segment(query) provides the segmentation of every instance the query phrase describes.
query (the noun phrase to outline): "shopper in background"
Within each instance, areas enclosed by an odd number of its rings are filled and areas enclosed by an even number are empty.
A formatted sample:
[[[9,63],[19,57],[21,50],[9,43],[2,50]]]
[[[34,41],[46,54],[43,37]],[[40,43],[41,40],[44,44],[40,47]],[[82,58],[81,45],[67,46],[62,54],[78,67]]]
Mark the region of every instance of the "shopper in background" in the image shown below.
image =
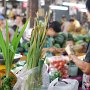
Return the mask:
[[[0,29],[2,32],[4,39],[5,41],[6,39],[6,34],[5,31],[6,33],[5,29],[5,25],[4,21],[5,19],[3,15],[0,15]]]
[[[28,40],[26,33],[26,30],[25,30],[23,35],[22,38],[22,42],[26,43]],[[23,18],[22,20],[22,24],[23,26],[26,22],[26,18]],[[29,38],[29,40],[30,40],[30,39]]]
[[[68,25],[68,23],[67,19],[65,15],[63,15],[61,19],[61,23],[60,21],[61,25],[61,29],[63,32],[67,32],[66,29]]]
[[[2,29],[4,26],[4,19],[5,19],[3,15],[0,15],[0,28]]]
[[[11,28],[12,27],[16,24],[15,23],[16,16],[12,16],[14,17],[10,17],[8,20],[8,24]]]
[[[6,39],[6,31],[5,24],[5,20],[4,16],[0,15],[0,29],[2,32],[2,34],[5,41]],[[9,29],[9,38],[11,42],[12,40],[12,39],[14,35],[14,31],[10,28]]]
[[[16,9],[16,14],[18,15],[22,13],[22,11],[19,5]]]
[[[64,23],[68,20],[67,19],[65,15],[62,15],[61,22]]]
[[[14,16],[14,12],[12,7],[9,12],[9,18],[15,17]]]
[[[21,16],[20,15],[16,15],[15,23],[14,23],[12,27],[14,30],[15,31],[17,27],[19,28],[18,31],[19,34],[20,32],[21,31],[23,26],[23,22],[26,22],[24,21],[26,20],[22,21],[23,20]]]
[[[20,32],[23,25],[21,16],[19,15],[17,15],[16,18],[16,24],[19,28],[19,32]]]
[[[71,15],[70,19],[73,19],[74,20],[73,24],[74,24],[76,29],[80,27],[81,26],[79,21],[75,18],[75,15]]]
[[[87,48],[87,51],[85,59],[83,61],[77,58],[77,56],[73,55],[70,56],[72,61],[84,72],[82,73],[86,73],[83,75],[83,83],[82,90],[90,90],[90,41]],[[88,12],[87,11],[88,20],[90,20],[90,0],[87,0],[86,5]]]

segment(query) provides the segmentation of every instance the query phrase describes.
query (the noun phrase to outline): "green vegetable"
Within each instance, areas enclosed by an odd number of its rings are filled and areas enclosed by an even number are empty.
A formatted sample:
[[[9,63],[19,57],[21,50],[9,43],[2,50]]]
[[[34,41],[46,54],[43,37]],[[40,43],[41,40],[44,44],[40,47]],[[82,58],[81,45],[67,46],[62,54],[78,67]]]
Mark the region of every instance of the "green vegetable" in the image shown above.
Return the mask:
[[[14,78],[10,76],[11,77],[6,78],[8,77],[3,77],[2,80],[3,80],[2,89],[0,89],[1,90],[12,90],[13,87],[12,86],[11,82],[12,82]]]
[[[10,44],[9,35],[9,29],[7,21],[6,22],[6,41],[4,40],[1,29],[0,32],[0,48],[1,48],[5,63],[6,69],[6,77],[3,81],[3,85],[4,84],[5,84],[7,83],[4,83],[5,81],[6,80],[10,78],[10,72],[14,58],[14,56],[16,52],[19,42],[27,26],[28,22],[29,21],[26,22],[21,31],[19,35],[18,34],[18,27],[15,33],[14,32],[14,36],[11,43]],[[5,89],[3,90],[9,90],[11,89],[6,89],[6,87],[4,87]],[[12,86],[7,86],[10,87]]]
[[[57,78],[61,78],[61,73],[57,71],[55,71],[50,77],[51,81],[52,81]]]
[[[56,48],[60,48],[60,44],[55,43],[54,45]]]
[[[82,40],[77,41],[75,44],[81,44],[85,42]]]
[[[66,33],[60,32],[57,37],[55,37],[54,41],[55,39],[54,46],[55,46],[59,48],[60,47],[65,47],[66,41],[69,40],[74,40],[72,35],[70,33]]]
[[[61,35],[64,37],[65,41],[66,40],[68,36],[67,37],[67,33],[61,32],[58,34]]]
[[[59,73],[58,71],[54,73],[55,78],[60,77],[60,75],[61,77],[60,72]]]
[[[42,49],[44,46],[46,38],[46,31],[48,30],[46,30],[48,19],[49,18],[46,18],[44,24],[42,24],[38,22],[38,18],[36,18],[35,21],[35,25],[33,29],[30,41],[30,48],[28,52],[27,59],[27,68],[30,69],[38,66],[39,58],[40,60],[41,56]]]
[[[82,35],[78,35],[74,36],[74,41],[84,40],[84,36]]]
[[[90,35],[86,35],[85,37],[85,41],[88,42],[90,42]]]
[[[62,35],[57,35],[59,36],[55,37],[55,43],[61,44],[60,45],[64,43],[64,36]]]
[[[74,40],[73,36],[71,35],[73,34],[67,33],[67,39],[68,41],[73,40]]]
[[[37,81],[41,79],[41,70],[43,65],[42,56],[41,58],[42,50],[46,41],[46,33],[47,29],[46,31],[48,19],[46,16],[44,23],[45,24],[39,23],[38,18],[35,18],[35,23],[34,28],[33,28],[31,37],[30,42],[30,48],[28,52],[27,59],[27,64],[26,62],[27,66],[27,69],[31,69],[37,67],[39,68],[39,73],[37,73],[37,75],[36,74],[36,73],[33,72],[28,78],[27,82],[28,90],[30,89],[33,90],[33,88],[35,88],[34,84],[35,86],[36,84],[31,83],[36,80],[34,80],[36,77],[37,76],[38,80],[37,78]]]

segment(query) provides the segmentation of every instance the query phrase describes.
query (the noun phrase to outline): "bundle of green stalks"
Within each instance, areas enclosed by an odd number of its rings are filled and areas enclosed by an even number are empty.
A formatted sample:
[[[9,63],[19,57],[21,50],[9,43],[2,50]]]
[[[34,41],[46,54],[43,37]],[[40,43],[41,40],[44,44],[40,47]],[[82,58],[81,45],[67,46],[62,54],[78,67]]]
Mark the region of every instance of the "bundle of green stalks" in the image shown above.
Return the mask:
[[[48,18],[46,15],[45,20],[43,24],[41,23],[39,23],[38,18],[39,17],[35,18],[34,27],[32,31],[32,33],[30,41],[30,48],[28,52],[27,59],[27,69],[29,69],[29,70],[34,68],[37,67],[38,67],[39,70],[38,70],[37,74],[34,72],[29,76],[27,81],[28,85],[28,90],[30,89],[31,90],[35,90],[35,87],[39,86],[37,85],[36,85],[35,81],[36,83],[36,79],[37,81],[38,83],[37,84],[41,83],[39,82],[38,81],[42,80],[41,79],[41,73],[43,64],[44,60],[43,62],[41,55],[42,57],[42,50],[45,44],[46,38],[47,26]]]
[[[3,56],[6,68],[6,72],[5,70],[6,74],[2,79],[2,87],[1,85],[0,90],[12,90],[11,81],[12,83],[13,78],[14,77],[10,76],[10,74],[13,62],[16,51],[17,51],[18,45],[22,36],[23,36],[23,34],[27,26],[28,22],[29,21],[26,22],[21,31],[19,35],[18,34],[18,27],[14,34],[12,41],[10,43],[9,34],[9,27],[7,21],[6,22],[6,40],[4,40],[3,35],[1,29],[0,30],[0,47],[2,51]]]

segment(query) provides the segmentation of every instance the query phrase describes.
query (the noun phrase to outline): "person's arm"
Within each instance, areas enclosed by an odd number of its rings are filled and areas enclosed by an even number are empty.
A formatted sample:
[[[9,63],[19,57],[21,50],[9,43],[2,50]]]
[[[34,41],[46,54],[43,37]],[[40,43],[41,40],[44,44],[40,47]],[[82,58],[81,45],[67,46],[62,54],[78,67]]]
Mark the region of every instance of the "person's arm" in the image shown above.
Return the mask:
[[[51,47],[49,48],[43,48],[43,51],[46,52],[50,52],[54,54],[57,53],[61,53],[65,51],[64,48],[61,48]]]
[[[83,61],[79,59],[74,55],[71,55],[70,57],[72,60],[76,65],[78,67],[82,70],[82,72],[88,75],[90,75],[90,63],[88,62]]]

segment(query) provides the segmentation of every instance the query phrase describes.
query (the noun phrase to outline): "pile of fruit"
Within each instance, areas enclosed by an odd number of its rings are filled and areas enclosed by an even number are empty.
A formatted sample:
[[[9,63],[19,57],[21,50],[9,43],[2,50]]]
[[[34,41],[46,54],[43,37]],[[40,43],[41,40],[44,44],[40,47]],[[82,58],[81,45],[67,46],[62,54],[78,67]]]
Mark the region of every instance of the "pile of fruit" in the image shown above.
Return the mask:
[[[67,78],[68,76],[68,68],[66,64],[66,61],[64,60],[55,60],[51,62],[51,65],[55,68],[57,69],[60,74],[62,78]]]
[[[59,70],[63,68],[66,63],[66,61],[64,60],[55,60],[51,62],[52,65]]]

